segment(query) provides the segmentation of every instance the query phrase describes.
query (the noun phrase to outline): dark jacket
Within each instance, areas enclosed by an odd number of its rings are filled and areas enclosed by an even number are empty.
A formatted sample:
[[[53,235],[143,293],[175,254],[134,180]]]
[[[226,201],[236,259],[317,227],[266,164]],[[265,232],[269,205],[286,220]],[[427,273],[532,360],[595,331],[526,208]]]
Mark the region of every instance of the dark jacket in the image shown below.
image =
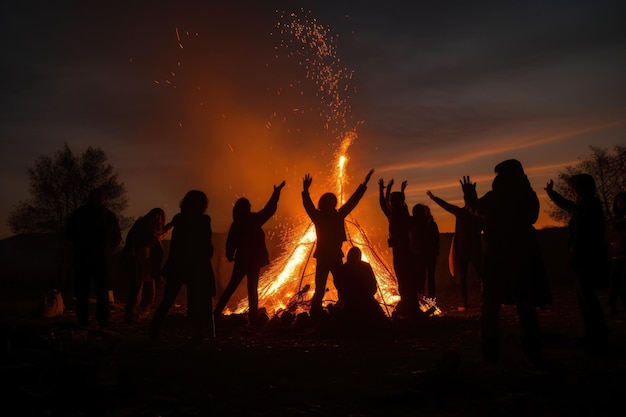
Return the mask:
[[[214,271],[211,262],[213,254],[211,219],[209,215],[194,215],[177,213],[172,220],[173,228],[168,259],[162,273],[165,277],[176,276],[184,282],[190,282],[194,280],[208,280],[213,296],[216,292]]]
[[[379,200],[380,206],[382,210],[389,222],[389,233],[388,246],[398,249],[405,249],[409,250],[411,243],[410,239],[411,219],[408,209],[406,205],[398,206],[391,206],[382,193],[381,194]]]
[[[248,213],[240,219],[235,220],[230,226],[226,242],[226,256],[229,260],[233,260],[237,263],[248,267],[259,268],[269,264],[269,253],[266,244],[265,237],[265,233],[262,227],[276,212],[280,194],[280,190],[274,192],[263,209],[257,212],[252,212]]]
[[[551,295],[548,281],[534,226],[539,214],[539,199],[525,176],[508,178],[498,175],[493,182],[492,189],[479,199],[470,199],[470,206],[480,217],[484,225],[486,247],[485,251],[483,291],[500,299],[502,304],[513,304],[519,302],[528,302],[540,308],[551,302]]]
[[[85,205],[80,207],[72,213],[68,220],[67,231],[67,237],[72,242],[74,251],[75,259],[87,262],[95,261],[100,262],[104,261],[117,248],[121,241],[121,231],[116,217],[114,213],[104,206]]]
[[[594,285],[599,288],[605,287],[608,283],[607,275],[608,261],[608,253],[605,221],[601,203],[598,197],[584,200],[578,204],[573,201],[567,199],[554,190],[549,190],[548,195],[557,206],[569,213],[570,217],[568,225],[570,234],[568,243],[570,267],[575,271],[596,272],[584,275],[597,277],[598,281]]]

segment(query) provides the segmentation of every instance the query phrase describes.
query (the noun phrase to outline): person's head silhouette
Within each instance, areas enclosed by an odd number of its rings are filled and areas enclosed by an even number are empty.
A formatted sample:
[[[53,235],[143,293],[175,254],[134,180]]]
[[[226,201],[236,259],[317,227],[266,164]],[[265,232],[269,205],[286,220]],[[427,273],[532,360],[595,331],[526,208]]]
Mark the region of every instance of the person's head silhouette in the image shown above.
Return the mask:
[[[318,203],[318,207],[320,211],[331,211],[336,209],[337,202],[337,198],[334,194],[329,192],[330,193],[326,193],[321,196]]]
[[[251,205],[250,201],[246,198],[239,198],[235,203],[233,207],[233,211],[232,213],[234,221],[240,220],[246,217],[250,213],[251,209]]]
[[[103,205],[105,201],[105,194],[103,190],[104,189],[97,187],[99,188],[93,188],[89,193],[88,200],[88,204],[94,207],[98,207]]]
[[[596,193],[596,186],[594,178],[588,174],[578,174],[570,177],[568,182],[572,190],[576,195],[578,200],[584,199],[588,199],[594,197]]]
[[[184,197],[180,204],[181,213],[190,214],[203,214],[208,206],[208,199],[205,193],[201,191],[197,190],[190,190]]]
[[[362,252],[361,251],[358,247],[354,246],[349,249],[349,250],[346,257],[346,262],[352,264],[357,263],[361,261]]]
[[[395,191],[397,192],[392,192],[390,195],[390,204],[392,208],[396,208],[403,207],[405,204],[405,196],[403,192],[401,192]]]
[[[426,221],[427,217],[427,213],[424,205],[419,203],[414,205],[412,209],[412,213],[414,220],[420,223],[424,223]]]

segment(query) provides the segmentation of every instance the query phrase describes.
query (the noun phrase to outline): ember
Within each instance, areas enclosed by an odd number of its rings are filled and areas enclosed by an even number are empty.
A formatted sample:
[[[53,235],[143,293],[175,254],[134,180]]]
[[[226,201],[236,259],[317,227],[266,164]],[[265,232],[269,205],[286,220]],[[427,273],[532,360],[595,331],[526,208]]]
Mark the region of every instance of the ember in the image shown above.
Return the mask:
[[[313,19],[300,18],[295,14],[289,14],[290,22],[276,24],[282,34],[291,36],[291,40],[280,44],[283,49],[296,48],[294,53],[299,55],[307,77],[317,86],[326,130],[329,135],[338,135],[338,145],[328,188],[335,190],[340,205],[344,203],[344,188],[348,183],[346,168],[349,161],[348,150],[357,137],[356,128],[349,129],[347,119],[351,110],[348,100],[349,83],[352,77],[352,72],[340,67],[336,54],[335,40],[330,34],[330,30]],[[308,219],[283,235],[283,254],[274,261],[259,279],[259,305],[264,307],[271,316],[287,311],[293,314],[308,312],[314,289],[315,265],[311,260],[315,247],[316,234],[314,225]],[[348,216],[346,223],[347,241],[344,245],[344,254],[351,246],[358,246],[362,251],[363,260],[369,262],[374,270],[378,285],[376,298],[389,317],[400,299],[395,275],[392,270],[374,247],[362,228],[353,216]],[[422,299],[420,309],[431,314],[441,314],[434,300]],[[323,307],[335,303],[338,299],[335,287],[329,284],[323,302]],[[247,310],[248,303],[245,297],[231,313],[241,314]]]

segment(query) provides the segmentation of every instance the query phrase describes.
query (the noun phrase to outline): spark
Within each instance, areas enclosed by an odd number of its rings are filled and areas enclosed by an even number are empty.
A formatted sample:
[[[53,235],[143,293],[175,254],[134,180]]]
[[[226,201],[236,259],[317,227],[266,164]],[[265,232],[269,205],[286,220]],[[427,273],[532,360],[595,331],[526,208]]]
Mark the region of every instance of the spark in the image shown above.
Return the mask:
[[[298,44],[297,53],[298,61],[305,71],[306,78],[316,86],[320,105],[320,112],[325,130],[339,141],[334,157],[333,171],[330,176],[330,187],[335,191],[339,201],[344,203],[344,188],[349,182],[346,172],[349,161],[348,150],[357,138],[356,127],[349,127],[351,109],[348,92],[353,91],[349,84],[353,72],[339,66],[340,61],[336,55],[336,38],[331,35],[330,28],[320,24],[315,19],[301,18],[292,12],[287,22],[277,22],[276,29],[287,37],[281,41],[280,50],[290,49]],[[316,244],[315,226],[309,219],[303,220],[283,233],[281,244],[283,250],[281,255],[273,261],[260,278],[258,287],[259,303],[270,314],[278,314],[286,310],[296,313],[307,311],[314,292],[315,265],[311,258]],[[344,245],[344,253],[348,246],[357,246],[361,248],[363,259],[371,265],[375,273],[378,289],[375,297],[389,317],[400,299],[395,275],[368,238],[364,230],[352,216],[348,216],[345,222],[347,241]],[[338,298],[334,285],[328,285],[322,305],[336,302]],[[421,310],[441,314],[433,300],[423,300]],[[233,310],[228,312],[241,314],[247,311],[249,301],[243,297]],[[298,114],[300,109],[292,107],[292,112]],[[280,88],[275,94],[281,95]],[[275,112],[272,117],[278,118]]]

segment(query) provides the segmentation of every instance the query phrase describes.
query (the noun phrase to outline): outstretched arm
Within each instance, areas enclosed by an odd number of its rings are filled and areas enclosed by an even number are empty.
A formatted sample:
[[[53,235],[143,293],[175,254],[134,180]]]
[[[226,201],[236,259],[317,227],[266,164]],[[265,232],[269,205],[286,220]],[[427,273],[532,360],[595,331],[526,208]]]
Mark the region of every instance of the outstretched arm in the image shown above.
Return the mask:
[[[311,185],[313,179],[312,179],[311,175],[307,173],[304,178],[303,181],[303,191],[307,193]]]
[[[315,216],[316,210],[309,193],[309,189],[312,182],[312,178],[310,174],[306,174],[303,180],[303,184],[302,199],[305,210],[311,219]]]
[[[365,186],[367,186],[367,184],[369,181],[371,177],[374,172],[374,169],[371,169],[366,176],[364,181],[363,184]]]
[[[388,200],[385,196],[385,187],[384,180],[381,178],[379,181],[379,203],[382,210],[386,217],[390,218],[390,209]]]
[[[264,224],[276,212],[277,208],[277,204],[280,197],[281,190],[285,185],[285,181],[278,185],[279,186],[274,185],[273,192],[270,198],[263,209],[258,212],[258,219],[260,224]]]
[[[386,194],[385,193],[385,198],[389,205],[390,199],[390,197],[393,185],[394,185],[394,181],[392,178],[387,185]]]
[[[284,179],[277,187],[275,184],[274,188],[274,192],[278,191],[279,194],[280,192],[284,186],[285,186],[286,182]]]
[[[428,197],[445,210],[452,214],[456,216],[460,207],[457,206],[449,203],[446,201],[440,198],[435,196],[430,190],[427,190],[426,195],[427,193]]]
[[[544,188],[548,195],[551,200],[561,209],[570,213],[573,211],[575,204],[573,201],[567,199],[559,193],[553,189],[554,183],[551,178]]]
[[[346,202],[343,206],[341,206],[338,210],[341,216],[346,217],[356,206],[360,200],[363,196],[367,188],[367,184],[371,177],[374,172],[374,169],[371,169],[366,176],[364,181]]]

